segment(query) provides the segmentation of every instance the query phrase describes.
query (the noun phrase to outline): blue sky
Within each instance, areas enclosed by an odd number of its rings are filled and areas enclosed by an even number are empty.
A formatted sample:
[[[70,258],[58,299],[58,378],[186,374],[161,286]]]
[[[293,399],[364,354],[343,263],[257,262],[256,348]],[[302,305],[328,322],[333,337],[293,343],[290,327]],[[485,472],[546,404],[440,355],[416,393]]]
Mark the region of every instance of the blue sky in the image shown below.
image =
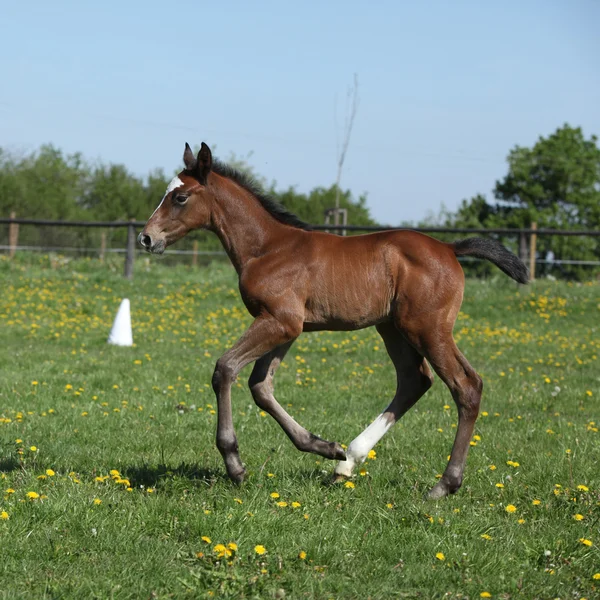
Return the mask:
[[[67,152],[81,151],[90,160],[124,163],[138,175],[160,166],[169,174],[180,168],[184,143],[208,142],[220,157],[252,155],[249,162],[269,180],[304,191],[335,182],[337,156],[334,111],[336,97],[341,127],[345,94],[354,74],[358,73],[360,103],[341,183],[356,194],[366,192],[373,216],[387,224],[416,221],[438,211],[442,204],[454,210],[462,199],[482,192],[490,197],[494,182],[506,173],[505,157],[515,144],[530,145],[566,122],[583,128],[585,135],[600,134],[600,3],[593,0],[554,1],[356,2],[237,2],[134,2],[41,2],[3,2],[0,21],[0,146],[25,153],[50,142]]]

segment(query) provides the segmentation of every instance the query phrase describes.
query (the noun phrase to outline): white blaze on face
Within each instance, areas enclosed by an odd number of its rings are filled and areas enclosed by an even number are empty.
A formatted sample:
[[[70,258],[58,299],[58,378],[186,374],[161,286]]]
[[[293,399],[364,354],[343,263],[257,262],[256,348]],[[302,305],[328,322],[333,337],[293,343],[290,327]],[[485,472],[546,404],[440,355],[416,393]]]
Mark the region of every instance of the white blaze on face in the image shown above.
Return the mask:
[[[150,218],[155,214],[162,205],[165,199],[171,192],[179,187],[183,186],[184,184],[177,175],[171,181],[168,186],[164,196],[158,206],[152,214]]]

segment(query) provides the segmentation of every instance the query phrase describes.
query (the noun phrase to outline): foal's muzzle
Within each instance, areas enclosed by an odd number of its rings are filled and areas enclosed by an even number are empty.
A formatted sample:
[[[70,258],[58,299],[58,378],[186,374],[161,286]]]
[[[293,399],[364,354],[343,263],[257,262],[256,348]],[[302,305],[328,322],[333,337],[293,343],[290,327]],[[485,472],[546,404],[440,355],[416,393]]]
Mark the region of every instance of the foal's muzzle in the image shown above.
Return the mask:
[[[166,244],[164,239],[153,240],[151,236],[142,232],[138,237],[138,241],[142,247],[144,247],[146,251],[151,253],[162,254],[164,251]]]

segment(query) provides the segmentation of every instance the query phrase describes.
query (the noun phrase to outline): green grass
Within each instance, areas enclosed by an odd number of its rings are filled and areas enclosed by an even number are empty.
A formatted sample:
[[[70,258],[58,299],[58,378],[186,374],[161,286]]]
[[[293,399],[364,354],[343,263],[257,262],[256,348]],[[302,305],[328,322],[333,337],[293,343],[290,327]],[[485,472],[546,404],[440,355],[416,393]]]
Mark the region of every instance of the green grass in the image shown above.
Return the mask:
[[[228,481],[214,443],[216,418],[210,382],[214,363],[251,321],[238,296],[234,271],[223,264],[195,270],[138,260],[134,282],[123,280],[118,269],[88,261],[61,264],[42,258],[0,263],[0,508],[9,518],[0,520],[0,598],[354,598],[479,598],[483,591],[495,598],[600,598],[600,525],[599,284],[579,285],[542,281],[520,289],[501,275],[489,282],[469,281],[455,334],[462,350],[485,380],[484,398],[463,486],[457,495],[434,504],[423,499],[446,465],[457,417],[447,389],[437,378],[432,389],[376,447],[376,459],[367,461],[353,488],[326,485],[334,463],[296,451],[275,422],[255,408],[246,384],[250,369],[245,369],[233,391],[234,418],[242,457],[248,469],[247,481],[239,488]],[[297,420],[316,434],[348,444],[387,404],[394,391],[394,372],[375,330],[361,332],[306,334],[294,345],[276,378],[276,396]],[[109,347],[105,341],[122,297],[131,298],[135,348]],[[233,542],[239,547],[231,557],[219,559],[213,546]],[[257,544],[267,548],[263,556],[254,553]],[[118,469],[121,483],[109,473]]]

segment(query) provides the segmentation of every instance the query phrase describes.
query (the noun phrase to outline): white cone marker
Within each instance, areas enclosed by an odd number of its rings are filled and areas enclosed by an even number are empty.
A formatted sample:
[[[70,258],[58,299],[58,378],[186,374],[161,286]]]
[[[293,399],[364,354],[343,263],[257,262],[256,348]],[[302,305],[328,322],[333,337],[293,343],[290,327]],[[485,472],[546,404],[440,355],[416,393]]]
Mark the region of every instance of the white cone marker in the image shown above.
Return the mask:
[[[115,319],[107,343],[122,346],[132,346],[133,342],[131,322],[130,311],[130,299],[124,298],[121,303]]]

